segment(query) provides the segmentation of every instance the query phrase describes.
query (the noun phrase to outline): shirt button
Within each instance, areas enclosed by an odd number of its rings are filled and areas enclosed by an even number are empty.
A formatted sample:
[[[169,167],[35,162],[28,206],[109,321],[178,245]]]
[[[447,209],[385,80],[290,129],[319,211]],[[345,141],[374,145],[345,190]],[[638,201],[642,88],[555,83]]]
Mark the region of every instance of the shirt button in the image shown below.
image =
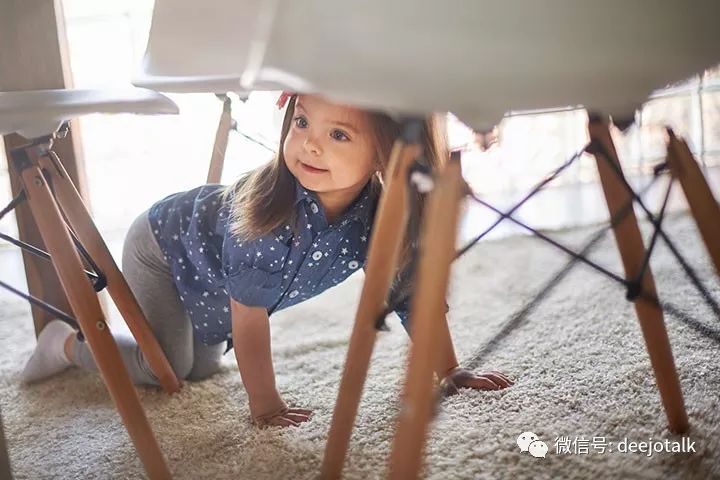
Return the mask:
[[[353,260],[348,263],[348,268],[351,268],[349,269],[354,270],[358,268],[359,264],[357,261]]]
[[[312,254],[312,256],[313,260],[317,261],[321,259],[323,255],[322,252],[318,251],[317,251]]]
[[[310,206],[312,212],[316,214],[319,212],[319,209],[316,203],[312,202]]]
[[[291,299],[296,297],[299,293],[297,290],[294,290],[288,294]]]

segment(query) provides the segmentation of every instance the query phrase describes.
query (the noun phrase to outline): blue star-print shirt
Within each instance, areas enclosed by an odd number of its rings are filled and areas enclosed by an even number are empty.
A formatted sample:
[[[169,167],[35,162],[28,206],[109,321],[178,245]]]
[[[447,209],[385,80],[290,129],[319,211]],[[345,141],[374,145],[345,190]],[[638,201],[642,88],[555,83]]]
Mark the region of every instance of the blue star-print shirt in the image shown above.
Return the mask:
[[[230,297],[243,305],[265,307],[269,315],[313,297],[340,283],[364,265],[375,207],[366,187],[341,217],[330,226],[315,192],[307,190],[296,180],[296,196],[295,203],[298,234],[294,234],[292,226],[286,223],[256,240],[242,241],[230,232],[228,225],[230,199],[223,200],[224,186],[211,184],[171,195],[153,205],[149,211],[149,219],[154,234],[171,270],[182,302],[201,341],[209,345],[228,341],[228,350],[232,347],[231,334]],[[408,300],[395,311],[408,331]]]

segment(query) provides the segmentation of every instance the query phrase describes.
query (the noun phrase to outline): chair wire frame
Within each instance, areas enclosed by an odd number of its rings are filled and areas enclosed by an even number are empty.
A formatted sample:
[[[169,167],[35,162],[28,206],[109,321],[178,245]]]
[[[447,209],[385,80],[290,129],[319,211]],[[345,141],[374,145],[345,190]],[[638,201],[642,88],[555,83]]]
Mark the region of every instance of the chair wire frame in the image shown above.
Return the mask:
[[[668,302],[660,301],[656,295],[642,289],[641,281],[649,265],[650,257],[660,236],[679,263],[686,275],[720,322],[720,307],[691,265],[686,260],[662,227],[671,190],[676,179],[671,175],[658,213],[654,215],[645,204],[642,198],[668,170],[667,161],[654,166],[652,180],[637,193],[625,178],[618,166],[610,160],[608,153],[600,142],[592,141],[575,153],[567,160],[537,183],[526,195],[507,211],[503,211],[484,200],[466,185],[466,197],[499,215],[496,221],[458,250],[455,256],[455,261],[467,253],[504,220],[508,220],[528,231],[533,235],[565,253],[571,257],[571,261],[547,286],[553,286],[566,274],[570,267],[579,262],[586,265],[612,280],[626,289],[626,300],[631,301],[642,299],[649,301],[688,324],[701,334],[720,343],[720,332],[698,322],[682,312],[679,308]],[[578,253],[513,216],[515,212],[544,188],[581,157],[584,153],[597,154],[608,163],[632,198],[611,218],[609,223],[596,232]],[[635,203],[640,207],[654,228],[638,274],[633,278],[627,279],[590,260],[587,256],[607,231],[619,224],[633,210]],[[375,329],[385,331],[389,330],[385,322],[387,316],[414,295],[412,287],[405,295],[394,299],[376,319]],[[410,170],[407,179],[410,191],[417,188],[414,175],[418,173],[426,177],[423,183],[433,183],[433,174],[421,163],[416,161]],[[542,300],[551,289],[546,288],[521,311],[523,317]],[[414,195],[409,195],[412,210],[418,206],[413,203]],[[415,271],[410,271],[408,276],[412,285]],[[502,336],[508,335],[509,331],[503,331]]]
[[[657,243],[657,239],[661,237],[681,266],[687,276],[716,316],[720,321],[720,306],[710,293],[693,268],[682,255],[662,227],[669,198],[675,179],[670,177],[658,215],[653,214],[641,198],[653,187],[662,174],[667,172],[666,161],[654,166],[652,179],[639,193],[635,192],[599,142],[590,142],[542,179],[519,201],[507,211],[503,211],[483,199],[468,187],[465,194],[472,200],[499,215],[498,219],[459,250],[455,256],[456,261],[474,247],[504,220],[508,220],[570,256],[572,264],[583,263],[626,288],[626,299],[632,301],[641,298],[652,302],[668,312],[678,315],[679,309],[668,302],[661,302],[656,295],[642,290],[641,281],[649,265],[650,257]],[[599,154],[611,167],[631,196],[631,200],[581,248],[579,253],[564,245],[513,216],[516,211],[541,191],[581,157],[585,153]],[[633,279],[627,279],[590,260],[587,256],[605,233],[618,224],[632,211],[634,203],[639,205],[654,228],[639,272]],[[0,280],[1,287],[43,309],[79,330],[77,320],[70,315],[34,296],[24,293]],[[84,271],[90,279],[96,292],[102,291],[107,285],[105,276],[70,228],[69,230],[74,243],[82,257],[92,269]],[[377,330],[389,330],[385,322],[386,317],[412,296],[412,288],[407,295],[395,299],[378,317],[375,324]],[[49,253],[0,232],[0,239],[7,241],[38,257],[51,260]],[[416,160],[406,179],[411,189],[416,188],[416,184],[412,179],[415,174],[419,173],[432,181],[432,174],[421,161]],[[9,204],[0,211],[0,220],[28,198],[22,190]],[[706,336],[713,338],[720,343],[720,333],[701,326],[698,331]],[[417,205],[411,202],[410,209],[416,209]],[[409,278],[414,277],[414,272],[410,272]],[[411,201],[415,195],[409,195]]]
[[[106,276],[83,245],[71,227],[64,221],[65,225],[69,232],[74,245],[84,262],[90,268],[85,270],[85,274],[90,279],[94,292],[99,293],[107,287]],[[1,280],[0,287],[26,300],[30,303],[46,311],[55,317],[71,325],[77,331],[80,341],[84,338],[79,327],[79,323],[73,316],[46,302],[39,298],[21,291]],[[4,240],[35,256],[52,262],[51,255],[45,251],[25,242],[0,232],[0,239]],[[0,220],[20,205],[27,201],[27,193],[22,189],[0,212]],[[57,204],[57,200],[52,184],[51,177],[43,170],[43,175]],[[11,153],[15,155],[24,155],[24,149],[27,145],[14,149]]]

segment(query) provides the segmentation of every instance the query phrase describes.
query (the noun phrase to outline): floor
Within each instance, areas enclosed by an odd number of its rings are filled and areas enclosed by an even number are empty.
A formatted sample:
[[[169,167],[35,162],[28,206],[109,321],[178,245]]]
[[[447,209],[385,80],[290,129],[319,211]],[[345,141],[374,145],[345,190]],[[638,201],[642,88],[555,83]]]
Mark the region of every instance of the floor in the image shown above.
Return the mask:
[[[720,319],[705,304],[661,242],[650,264],[662,299],[669,306],[665,319],[692,429],[683,437],[669,432],[634,310],[617,284],[580,265],[568,263],[568,258],[538,239],[516,236],[486,242],[461,258],[453,268],[448,319],[460,364],[477,371],[500,370],[516,380],[515,385],[504,391],[464,391],[443,401],[427,439],[424,479],[575,479],[579,478],[698,479],[720,478],[720,371],[715,360],[720,356]],[[273,356],[277,385],[288,404],[314,410],[314,419],[298,428],[259,430],[250,425],[247,398],[231,354],[226,355],[221,372],[202,382],[187,382],[180,393],[170,396],[152,388],[139,388],[139,395],[175,479],[308,479],[317,478],[363,277],[360,273],[324,294],[272,316]],[[0,328],[0,399],[15,479],[85,478],[144,478],[143,469],[99,377],[73,368],[36,386],[20,386],[18,375],[34,346],[32,322],[20,303],[4,304]],[[378,336],[344,471],[344,479],[384,479],[397,415],[410,340],[393,316],[388,321],[391,330]],[[673,214],[664,226],[715,299],[720,300],[720,284],[689,216]],[[590,259],[616,272],[622,269],[612,235],[606,234],[590,254]],[[640,453],[627,451],[628,443],[650,442],[657,446],[666,442],[692,442],[693,451]],[[526,431],[535,433],[550,449],[543,459],[518,450],[517,436]],[[598,229],[594,227],[553,233],[561,242],[579,249]],[[644,222],[644,235],[652,233]]]

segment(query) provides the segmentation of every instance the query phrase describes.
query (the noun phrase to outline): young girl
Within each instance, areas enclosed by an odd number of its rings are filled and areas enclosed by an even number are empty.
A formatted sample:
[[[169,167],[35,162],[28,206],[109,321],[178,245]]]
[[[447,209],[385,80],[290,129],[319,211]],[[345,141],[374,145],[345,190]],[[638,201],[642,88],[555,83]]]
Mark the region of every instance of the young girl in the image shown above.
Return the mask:
[[[232,348],[248,395],[250,412],[258,425],[292,426],[310,419],[311,410],[287,407],[275,386],[268,315],[308,299],[339,283],[364,265],[375,211],[382,186],[381,179],[393,143],[400,134],[402,126],[387,115],[334,104],[319,96],[283,94],[289,101],[281,132],[280,149],[274,161],[251,172],[231,186],[207,185],[166,197],[137,218],[129,230],[123,249],[123,271],[178,379],[201,380],[220,370],[221,356]],[[22,375],[26,383],[43,379],[73,365],[90,370],[96,370],[90,349],[69,326],[58,320],[49,323],[39,336],[37,346]],[[500,389],[513,383],[498,371],[477,375],[459,367],[451,344],[438,374],[451,394],[459,388]],[[390,295],[390,303],[408,293],[413,267],[413,244],[418,234],[423,201],[418,195],[401,256],[399,280]],[[118,345],[129,374],[136,384],[159,385],[133,338],[117,336]],[[448,156],[438,118],[431,117],[424,124],[423,145],[431,168]],[[408,301],[396,310],[408,332]]]

